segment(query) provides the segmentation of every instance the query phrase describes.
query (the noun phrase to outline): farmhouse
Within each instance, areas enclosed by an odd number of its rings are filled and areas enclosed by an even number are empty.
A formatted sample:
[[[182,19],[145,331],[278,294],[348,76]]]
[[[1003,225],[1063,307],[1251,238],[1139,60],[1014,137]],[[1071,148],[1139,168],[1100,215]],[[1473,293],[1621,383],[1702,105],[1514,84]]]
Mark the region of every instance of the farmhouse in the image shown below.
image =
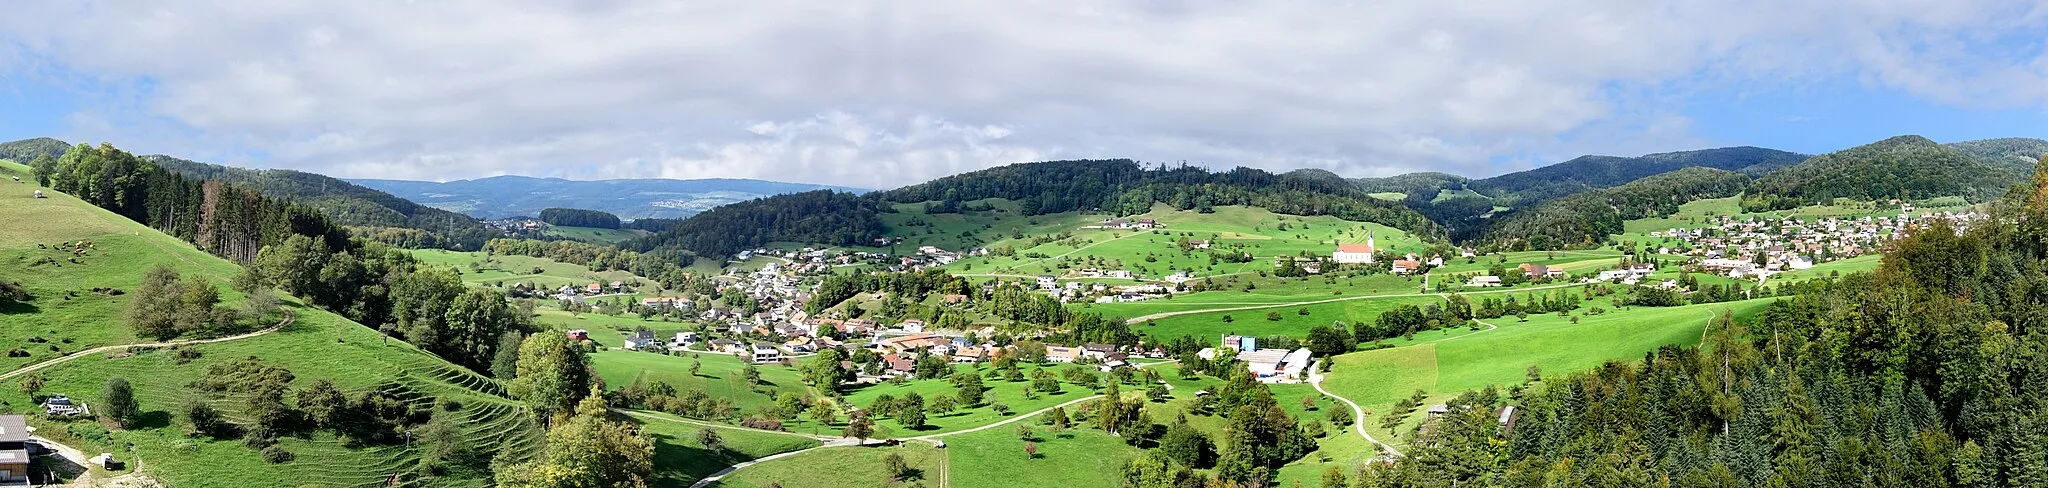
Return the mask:
[[[1375,250],[1375,244],[1372,237],[1368,236],[1366,244],[1339,244],[1332,255],[1332,260],[1338,263],[1347,264],[1367,264],[1375,262],[1374,254]]]
[[[1070,363],[1081,357],[1082,349],[1062,346],[1048,345],[1046,348],[1046,356],[1047,360],[1058,363]]]
[[[1498,276],[1486,275],[1473,277],[1467,285],[1474,287],[1493,287],[1502,286],[1502,281]]]
[[[1284,349],[1260,349],[1239,353],[1238,358],[1246,363],[1250,371],[1256,375],[1259,381],[1269,383],[1304,381],[1303,373],[1309,365],[1311,352],[1304,348],[1289,351]]]
[[[1396,260],[1392,262],[1390,272],[1396,274],[1407,274],[1421,270],[1422,263],[1417,260]]]
[[[30,483],[28,468],[30,463],[30,456],[27,450],[27,444],[30,440],[30,432],[23,415],[0,415],[0,483]]]

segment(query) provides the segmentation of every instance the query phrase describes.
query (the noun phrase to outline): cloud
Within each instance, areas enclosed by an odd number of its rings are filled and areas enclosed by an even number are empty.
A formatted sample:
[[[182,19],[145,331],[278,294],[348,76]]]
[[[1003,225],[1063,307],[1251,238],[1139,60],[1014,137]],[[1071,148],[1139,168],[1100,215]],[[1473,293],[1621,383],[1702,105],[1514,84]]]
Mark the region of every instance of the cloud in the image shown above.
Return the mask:
[[[1000,164],[1041,159],[1115,157],[1280,169],[1317,166],[1354,177],[1423,170],[1489,174],[1587,152],[1624,153],[1679,149],[1703,144],[1674,102],[1703,86],[1855,77],[1868,85],[1958,105],[2048,107],[2048,64],[2039,39],[2048,10],[2011,2],[1886,0],[1810,6],[1797,2],[1501,2],[833,2],[481,1],[335,3],[103,0],[16,6],[0,22],[0,75],[116,92],[82,110],[67,136],[236,164],[299,168],[345,176],[450,179],[509,173],[574,177],[747,177],[883,188]]]

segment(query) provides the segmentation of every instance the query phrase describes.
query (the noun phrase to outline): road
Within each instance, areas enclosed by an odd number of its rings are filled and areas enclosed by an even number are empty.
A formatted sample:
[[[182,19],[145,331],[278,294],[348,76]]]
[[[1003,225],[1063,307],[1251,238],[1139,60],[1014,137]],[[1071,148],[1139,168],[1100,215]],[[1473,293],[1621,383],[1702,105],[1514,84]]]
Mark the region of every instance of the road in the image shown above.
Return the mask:
[[[1365,414],[1361,406],[1349,399],[1331,392],[1323,388],[1321,384],[1325,376],[1321,371],[1321,362],[1329,359],[1322,359],[1311,365],[1309,383],[1319,392],[1325,395],[1336,399],[1348,405],[1354,412],[1354,427],[1357,433],[1373,444],[1381,448],[1394,457],[1405,457],[1402,453],[1391,445],[1382,442],[1370,435],[1366,429]],[[1458,339],[1498,329],[1498,325],[1473,318],[1473,321],[1487,326],[1488,328],[1474,333],[1453,337],[1421,342],[1416,344],[1423,344]]]

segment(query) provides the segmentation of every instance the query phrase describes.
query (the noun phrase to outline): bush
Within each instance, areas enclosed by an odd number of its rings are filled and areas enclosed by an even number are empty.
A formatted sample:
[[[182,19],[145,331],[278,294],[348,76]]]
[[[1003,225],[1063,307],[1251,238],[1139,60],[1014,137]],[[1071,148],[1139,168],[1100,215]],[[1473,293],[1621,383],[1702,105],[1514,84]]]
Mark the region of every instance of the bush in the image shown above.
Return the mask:
[[[751,428],[764,430],[779,431],[783,430],[781,422],[773,420],[757,417],[750,417],[740,422],[740,426]]]
[[[196,349],[180,348],[173,355],[174,363],[179,364],[186,364],[201,357],[202,353]]]
[[[112,444],[111,433],[104,427],[96,423],[86,422],[69,424],[66,429],[68,433],[77,438],[99,444]]]
[[[294,459],[294,454],[276,445],[272,445],[263,449],[261,452],[262,457],[268,462],[275,464],[279,464],[288,462]]]

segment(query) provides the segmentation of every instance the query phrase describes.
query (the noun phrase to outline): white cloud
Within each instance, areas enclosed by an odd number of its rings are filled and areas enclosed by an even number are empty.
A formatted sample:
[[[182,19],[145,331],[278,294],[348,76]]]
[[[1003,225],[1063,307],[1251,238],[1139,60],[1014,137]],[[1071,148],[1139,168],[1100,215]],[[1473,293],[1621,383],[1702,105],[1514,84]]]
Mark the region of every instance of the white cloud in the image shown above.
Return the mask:
[[[61,70],[0,63],[0,76],[43,76],[47,81],[120,80],[123,103],[87,104],[69,136],[240,164],[300,168],[346,176],[448,179],[511,173],[573,177],[747,177],[883,188],[1010,162],[1058,158],[1123,157],[1225,166],[1318,167],[1357,177],[1427,169],[1480,175],[1585,152],[1629,153],[1704,145],[1672,102],[1698,86],[1734,81],[1856,77],[1873,86],[1961,105],[2048,105],[2048,59],[2039,48],[2047,11],[2036,5],[1991,1],[1876,0],[1825,5],[1757,0],[1710,3],[1621,0],[1550,2],[849,2],[454,1],[343,3],[100,0],[16,6],[0,22],[0,60],[51,59]]]

